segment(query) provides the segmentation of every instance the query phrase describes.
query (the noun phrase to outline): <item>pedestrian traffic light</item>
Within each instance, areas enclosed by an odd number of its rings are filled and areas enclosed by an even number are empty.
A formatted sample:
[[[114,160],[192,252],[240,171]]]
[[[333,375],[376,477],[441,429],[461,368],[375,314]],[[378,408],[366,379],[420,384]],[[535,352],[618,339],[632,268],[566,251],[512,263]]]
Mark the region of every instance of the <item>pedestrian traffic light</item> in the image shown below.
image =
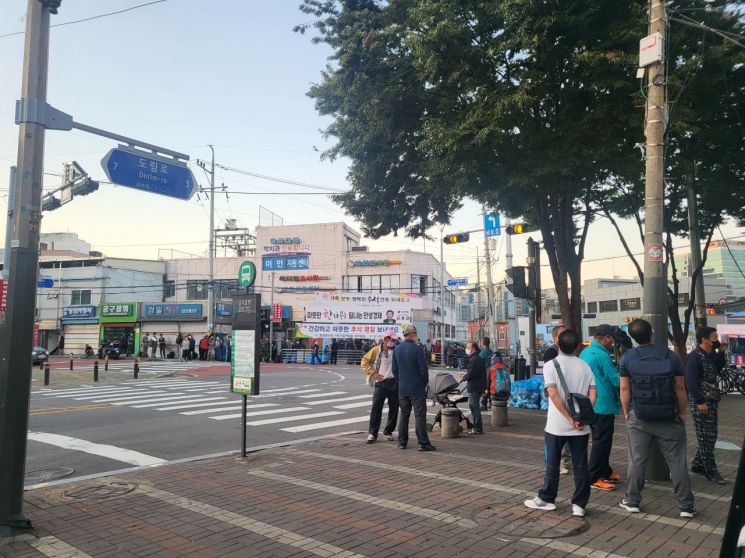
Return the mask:
[[[42,200],[41,207],[43,211],[51,211],[61,207],[61,202],[59,198],[53,196],[49,196]]]
[[[469,241],[470,233],[459,233],[457,234],[451,234],[444,237],[443,242],[446,244],[455,244],[467,242]]]
[[[528,297],[528,293],[526,284],[525,275],[526,268],[522,266],[515,267],[506,269],[506,275],[512,279],[511,283],[507,283],[507,289],[517,298],[524,299]]]
[[[515,235],[522,234],[528,231],[528,225],[524,223],[517,223],[519,224],[514,224],[506,226],[505,232],[510,235]]]

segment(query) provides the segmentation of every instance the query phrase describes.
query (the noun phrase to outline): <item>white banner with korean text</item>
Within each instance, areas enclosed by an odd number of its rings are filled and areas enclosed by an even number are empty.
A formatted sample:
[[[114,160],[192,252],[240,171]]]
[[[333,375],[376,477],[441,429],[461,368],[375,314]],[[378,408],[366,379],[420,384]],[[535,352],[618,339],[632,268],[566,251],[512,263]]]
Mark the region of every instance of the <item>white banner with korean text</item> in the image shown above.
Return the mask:
[[[335,324],[313,323],[306,322],[298,324],[298,331],[301,336],[305,337],[316,338],[373,339],[375,340],[383,338],[386,333],[392,331],[396,333],[400,339],[403,335],[402,328],[396,325],[372,324]]]

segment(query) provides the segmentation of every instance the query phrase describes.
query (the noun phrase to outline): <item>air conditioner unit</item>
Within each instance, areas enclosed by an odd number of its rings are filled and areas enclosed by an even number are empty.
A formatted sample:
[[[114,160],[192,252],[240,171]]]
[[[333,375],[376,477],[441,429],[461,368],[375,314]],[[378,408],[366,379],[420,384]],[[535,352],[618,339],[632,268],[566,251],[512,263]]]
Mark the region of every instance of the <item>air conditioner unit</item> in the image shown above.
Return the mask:
[[[355,247],[351,247],[351,251],[354,252],[367,252],[369,251],[369,247],[365,246],[353,246]]]

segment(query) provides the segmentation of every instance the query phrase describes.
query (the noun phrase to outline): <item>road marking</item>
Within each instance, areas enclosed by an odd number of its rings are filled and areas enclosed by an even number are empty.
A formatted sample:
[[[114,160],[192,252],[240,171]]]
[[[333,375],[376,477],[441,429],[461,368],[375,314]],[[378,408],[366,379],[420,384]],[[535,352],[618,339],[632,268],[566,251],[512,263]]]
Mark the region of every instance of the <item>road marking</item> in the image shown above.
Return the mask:
[[[367,395],[349,396],[350,397],[337,398],[326,400],[316,401],[312,401],[305,404],[312,405],[316,405],[341,402],[357,400],[364,399],[371,401],[371,395]]]
[[[70,412],[74,412],[88,410],[93,410],[105,408],[112,408],[115,406],[106,402],[101,404],[94,404],[71,407],[47,408],[39,408],[31,409],[29,415],[37,415]]]
[[[104,457],[122,462],[140,466],[145,465],[159,465],[167,462],[166,460],[131,450],[110,445],[93,443],[86,440],[57,434],[28,431],[28,439],[52,445],[66,449],[74,450]]]
[[[335,409],[350,409],[363,407],[371,405],[371,401],[363,401],[361,402],[351,403],[349,404],[339,405],[332,407]]]
[[[157,408],[154,410],[160,411],[175,410],[188,409],[192,409],[202,407],[213,407],[226,404],[227,402],[223,397],[220,401],[216,401],[205,403],[189,403],[181,404],[174,406],[169,406]],[[279,404],[260,404],[258,405],[252,405],[248,408],[261,407],[277,406]]]
[[[46,536],[29,541],[29,544],[41,553],[50,558],[92,558],[91,556],[53,536]]]
[[[406,503],[377,497],[359,492],[319,483],[291,476],[274,473],[258,469],[248,470],[246,474],[277,481],[334,495],[392,510],[400,511],[449,524],[454,524],[466,528],[473,528],[479,526],[475,521],[441,511],[421,507]]]
[[[298,389],[300,389],[296,387],[291,387],[291,388],[271,389],[263,390],[262,394],[263,393],[268,393],[281,392],[292,391]],[[309,386],[304,386],[307,387]]]
[[[215,390],[203,392],[206,394],[225,393],[230,393],[229,387],[228,389],[226,386],[226,388]]]
[[[291,408],[286,408],[269,410],[253,412],[247,412],[246,416],[256,416],[272,414],[278,414],[290,412],[299,411],[310,410],[306,407],[289,407]],[[210,419],[217,420],[225,420],[239,418],[242,416],[242,413],[214,416],[209,417]],[[239,409],[242,407],[238,407]],[[252,407],[248,407],[249,409]]]
[[[262,394],[255,396],[251,396],[252,399],[261,398],[266,398],[282,396],[288,395],[285,393],[270,393],[268,394]],[[323,390],[319,389],[306,389],[308,390],[303,390],[298,393],[302,393],[319,392]]]
[[[349,558],[367,558],[363,555],[347,551],[342,548],[272,525],[202,502],[194,500],[169,492],[146,486],[140,484],[138,491],[148,496],[162,501],[185,510],[200,514],[237,527],[289,546],[300,549],[324,558],[328,557]]]
[[[297,415],[289,417],[283,417],[271,419],[267,419],[258,421],[248,421],[246,424],[250,426],[260,426],[285,422],[290,422],[337,415],[345,413],[339,411],[329,411],[329,412],[306,414],[307,415]]]
[[[327,428],[336,426],[369,421],[369,416],[365,416],[324,422],[279,429],[286,432],[296,433],[319,429]]]
[[[562,541],[548,539],[534,538],[521,538],[520,541],[526,543],[542,547],[550,548],[579,556],[591,556],[595,558],[627,558],[626,556],[610,553]]]
[[[170,394],[181,395],[181,392],[155,391],[146,390],[142,392],[130,392],[123,394],[101,396],[83,397],[76,397],[75,400],[92,400],[100,402],[126,401],[139,399],[143,397],[149,397],[152,395],[165,395]]]
[[[320,393],[308,395],[301,395],[298,397],[303,398],[309,398],[307,399],[314,398],[325,397],[329,396],[340,395],[346,394],[348,392],[341,391],[338,391],[334,392]],[[310,391],[314,391],[312,390],[307,390]]]
[[[51,397],[55,397],[59,398],[64,397],[71,397],[91,395],[99,394],[104,395],[112,393],[127,392],[131,391],[131,388],[103,388],[99,389],[94,389],[80,390],[73,392],[68,392],[62,393],[55,391],[48,394]]]
[[[178,414],[189,416],[201,414],[205,414],[219,412],[225,412],[230,411],[241,410],[242,406],[232,406],[226,407],[205,409],[194,411],[182,412]],[[256,407],[260,407],[263,405],[253,405]],[[160,408],[156,410],[161,410]]]
[[[213,400],[224,400],[224,398],[220,397],[205,398],[200,396],[190,395],[192,396],[181,395],[183,396],[171,396],[154,398],[137,400],[138,401],[128,401],[121,404],[132,405],[136,408],[143,408],[159,406],[173,402],[185,403],[186,402],[201,402]]]

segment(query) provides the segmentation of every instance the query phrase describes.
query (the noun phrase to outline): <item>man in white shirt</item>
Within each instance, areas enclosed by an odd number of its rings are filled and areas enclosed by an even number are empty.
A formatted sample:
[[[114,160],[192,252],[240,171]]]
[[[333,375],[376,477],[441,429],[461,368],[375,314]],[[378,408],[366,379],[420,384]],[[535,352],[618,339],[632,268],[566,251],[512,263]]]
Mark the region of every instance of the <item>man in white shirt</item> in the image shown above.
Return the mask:
[[[587,452],[590,428],[574,418],[579,409],[567,410],[567,398],[555,366],[558,362],[569,392],[586,395],[594,405],[597,394],[592,369],[574,354],[580,344],[580,338],[573,330],[565,330],[558,338],[559,356],[545,364],[543,370],[544,384],[550,398],[545,433],[546,472],[543,487],[536,498],[524,502],[526,507],[543,510],[556,510],[555,500],[558,490],[561,453],[565,444],[569,446],[574,470],[575,489],[572,499],[573,515],[583,517],[590,494],[590,483],[588,471],[588,457]]]

